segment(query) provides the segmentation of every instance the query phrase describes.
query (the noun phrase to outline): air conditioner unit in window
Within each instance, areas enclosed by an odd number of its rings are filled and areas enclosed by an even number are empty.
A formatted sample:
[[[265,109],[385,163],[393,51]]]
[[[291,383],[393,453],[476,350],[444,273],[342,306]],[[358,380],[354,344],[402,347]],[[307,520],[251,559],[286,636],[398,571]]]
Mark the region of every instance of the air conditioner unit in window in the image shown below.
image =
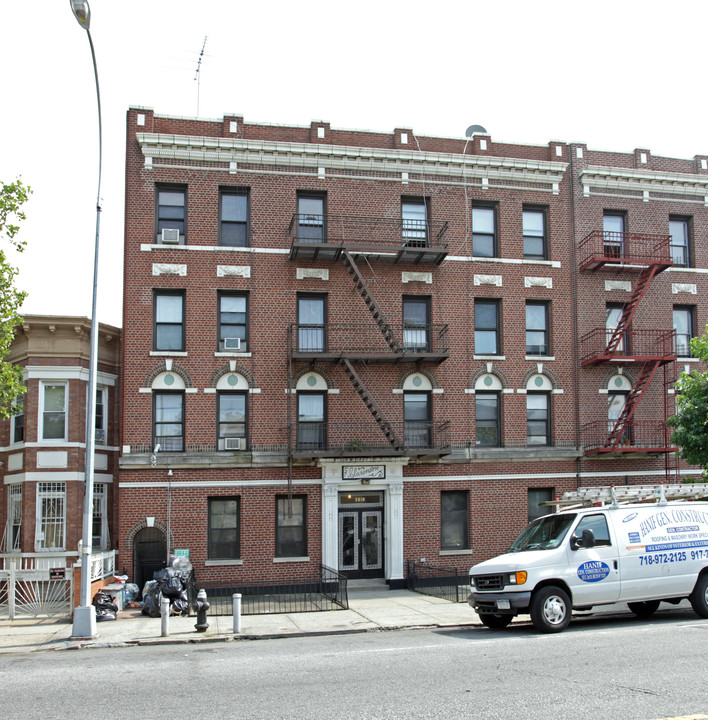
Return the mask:
[[[224,350],[233,350],[237,351],[241,349],[241,338],[224,338],[223,343]]]
[[[225,450],[246,450],[246,438],[234,437],[225,437],[224,440]]]
[[[161,240],[163,244],[179,244],[180,238],[180,233],[179,229],[170,229],[166,228],[162,229],[161,236]]]
[[[98,442],[104,442],[105,438],[105,430],[103,429],[96,429],[95,432],[95,441]]]

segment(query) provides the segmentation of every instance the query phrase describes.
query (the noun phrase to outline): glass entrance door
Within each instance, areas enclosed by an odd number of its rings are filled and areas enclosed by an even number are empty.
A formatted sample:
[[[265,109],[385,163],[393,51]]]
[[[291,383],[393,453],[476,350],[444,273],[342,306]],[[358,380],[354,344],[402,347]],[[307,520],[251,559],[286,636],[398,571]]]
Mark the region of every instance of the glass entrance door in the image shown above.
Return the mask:
[[[382,577],[384,573],[383,560],[383,508],[375,506],[382,504],[381,493],[343,493],[340,497],[339,528],[339,570],[351,578]]]

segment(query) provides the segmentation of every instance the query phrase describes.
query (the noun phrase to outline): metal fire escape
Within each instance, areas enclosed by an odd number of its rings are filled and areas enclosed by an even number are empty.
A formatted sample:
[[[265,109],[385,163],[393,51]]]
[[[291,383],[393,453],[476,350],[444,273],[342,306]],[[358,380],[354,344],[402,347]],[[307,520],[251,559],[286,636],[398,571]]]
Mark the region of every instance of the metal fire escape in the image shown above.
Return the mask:
[[[366,368],[373,364],[441,362],[448,358],[447,325],[430,323],[416,330],[426,340],[421,343],[406,343],[407,327],[390,323],[359,268],[356,258],[375,259],[386,261],[439,266],[447,254],[447,245],[442,241],[448,223],[427,221],[416,232],[412,241],[403,220],[361,217],[325,216],[318,218],[322,227],[321,237],[301,237],[298,230],[303,224],[301,216],[294,215],[289,229],[291,240],[290,259],[314,259],[341,262],[351,279],[355,290],[362,298],[373,320],[373,325],[324,323],[322,330],[323,344],[316,348],[303,347],[299,341],[300,326],[293,324],[288,328],[288,386],[293,388],[295,364],[329,363],[341,367],[375,422],[364,427],[350,422],[327,422],[322,441],[302,447],[298,440],[293,395],[288,405],[288,439],[289,459],[321,457],[383,455],[443,455],[450,451],[447,423],[430,423],[423,433],[408,433],[404,421],[393,421],[385,417],[355,366]]]
[[[635,278],[631,295],[625,303],[615,326],[594,329],[580,338],[580,362],[582,367],[590,367],[602,364],[631,364],[639,370],[617,419],[596,421],[583,426],[581,430],[586,455],[609,453],[669,453],[677,450],[670,443],[666,424],[667,406],[664,400],[664,418],[660,420],[635,420],[635,411],[659,368],[664,368],[664,386],[668,384],[667,373],[672,376],[670,365],[676,361],[675,331],[634,330],[632,325],[637,309],[653,279],[673,264],[670,257],[670,236],[602,231],[594,231],[583,240],[579,248],[580,271],[594,271],[601,268],[614,271],[623,277]]]

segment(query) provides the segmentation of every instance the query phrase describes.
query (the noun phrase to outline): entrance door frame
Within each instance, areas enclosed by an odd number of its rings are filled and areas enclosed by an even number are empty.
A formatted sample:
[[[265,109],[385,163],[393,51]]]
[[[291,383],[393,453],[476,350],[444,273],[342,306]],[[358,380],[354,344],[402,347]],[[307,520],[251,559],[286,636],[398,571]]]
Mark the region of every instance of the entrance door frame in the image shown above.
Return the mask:
[[[403,538],[403,468],[408,462],[408,457],[393,460],[389,458],[367,458],[363,460],[350,460],[323,458],[318,462],[323,471],[322,516],[322,556],[324,565],[337,570],[339,561],[339,493],[347,491],[365,492],[383,491],[384,495],[383,547],[384,553],[384,577],[392,589],[404,587]],[[383,478],[358,480],[344,479],[343,467],[348,466],[361,466],[368,465],[384,466]]]
[[[339,559],[344,558],[347,548],[346,541],[351,541],[352,558],[356,567],[344,567],[338,563],[338,571],[353,579],[385,576],[385,553],[384,533],[385,521],[383,492],[365,488],[360,491],[339,492],[338,524],[339,530],[338,540],[339,544]],[[377,555],[378,561],[376,567],[366,567],[365,561],[366,527],[368,517],[378,517],[376,542],[378,551]],[[381,495],[381,503],[354,504],[342,503],[342,497],[350,494],[361,495]],[[343,518],[351,517],[354,521],[350,534],[345,541],[343,533]]]

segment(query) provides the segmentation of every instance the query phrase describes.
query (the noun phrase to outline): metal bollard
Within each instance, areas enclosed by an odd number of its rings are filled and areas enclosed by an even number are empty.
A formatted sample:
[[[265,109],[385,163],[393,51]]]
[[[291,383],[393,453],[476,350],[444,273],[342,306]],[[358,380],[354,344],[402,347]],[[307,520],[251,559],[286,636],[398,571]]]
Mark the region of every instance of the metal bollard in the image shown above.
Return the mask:
[[[169,624],[170,606],[170,602],[168,598],[162,597],[160,601],[161,625],[161,636],[165,637],[169,636]]]
[[[241,633],[241,600],[242,596],[239,592],[233,595],[233,631],[235,635]]]
[[[197,632],[205,632],[209,626],[207,622],[207,611],[211,604],[208,602],[206,593],[204,589],[200,589],[196,599],[193,603],[193,607],[197,613],[197,622],[195,625]]]

